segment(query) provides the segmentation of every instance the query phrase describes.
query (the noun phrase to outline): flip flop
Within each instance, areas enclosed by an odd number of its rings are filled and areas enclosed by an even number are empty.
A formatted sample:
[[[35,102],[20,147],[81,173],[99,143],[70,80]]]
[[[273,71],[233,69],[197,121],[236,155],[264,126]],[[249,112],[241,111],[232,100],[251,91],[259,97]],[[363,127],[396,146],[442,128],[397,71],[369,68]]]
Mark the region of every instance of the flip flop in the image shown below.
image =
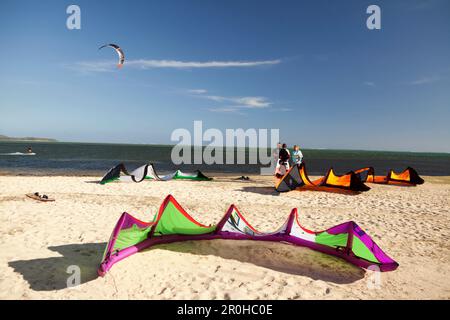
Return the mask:
[[[34,193],[26,194],[26,196],[32,199],[39,201],[46,202],[51,202],[56,200],[52,198],[50,198],[46,195],[45,194],[41,196],[37,191],[36,193]]]
[[[251,179],[247,176],[242,176],[237,178],[234,180],[247,181]]]

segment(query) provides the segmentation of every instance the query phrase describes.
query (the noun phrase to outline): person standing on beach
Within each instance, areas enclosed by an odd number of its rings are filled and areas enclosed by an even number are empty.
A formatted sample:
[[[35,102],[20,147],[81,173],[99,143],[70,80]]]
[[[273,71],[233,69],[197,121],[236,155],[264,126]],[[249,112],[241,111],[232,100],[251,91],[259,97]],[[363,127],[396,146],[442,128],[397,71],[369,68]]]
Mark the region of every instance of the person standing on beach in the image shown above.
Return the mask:
[[[294,145],[293,159],[294,163],[294,164],[299,165],[301,164],[303,159],[303,155],[298,145]]]
[[[278,162],[280,167],[281,174],[283,174],[289,170],[289,160],[291,156],[286,144],[284,143],[281,148],[279,154],[279,158]]]

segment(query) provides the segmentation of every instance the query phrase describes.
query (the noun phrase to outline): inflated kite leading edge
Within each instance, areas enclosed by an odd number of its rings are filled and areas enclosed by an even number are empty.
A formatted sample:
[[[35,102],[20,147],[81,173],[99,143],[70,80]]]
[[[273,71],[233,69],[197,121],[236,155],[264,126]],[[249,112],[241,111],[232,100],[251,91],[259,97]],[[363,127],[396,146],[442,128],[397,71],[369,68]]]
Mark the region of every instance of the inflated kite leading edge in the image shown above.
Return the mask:
[[[414,186],[419,185],[424,183],[424,181],[419,175],[415,169],[408,167],[400,173],[396,173],[391,169],[386,176],[376,176],[375,172],[373,167],[367,167],[354,171],[358,176],[362,182],[381,184],[387,184],[407,186]]]
[[[339,257],[359,267],[385,271],[392,271],[398,267],[398,263],[385,254],[371,238],[354,221],[349,221],[320,232],[309,231],[299,224],[297,209],[293,209],[285,223],[276,231],[272,233],[263,233],[258,231],[249,224],[235,206],[231,205],[224,216],[217,225],[207,226],[196,221],[180,206],[173,196],[169,195],[165,199],[152,223],[143,222],[135,218],[126,212],[122,214],[113,231],[104,253],[98,272],[99,276],[104,276],[115,263],[137,252],[157,244],[191,240],[231,239],[236,240],[255,240],[281,242],[310,248],[317,251]]]
[[[101,178],[100,184],[104,184],[115,181],[134,182],[138,183],[147,180],[164,181],[168,181],[173,179],[178,180],[208,181],[212,180],[212,178],[208,177],[198,170],[192,173],[185,173],[180,170],[178,170],[170,174],[164,176],[158,175],[152,163],[146,164],[141,166],[129,173],[123,163],[120,163],[107,171],[105,175]]]
[[[304,161],[299,165],[295,165],[282,177],[276,182],[275,187],[276,191],[281,192],[285,192],[293,190],[308,190],[327,191],[332,192],[337,190],[354,193],[367,191],[371,189],[363,183],[360,178],[355,172],[351,171],[344,175],[339,176],[335,174],[333,168],[330,168],[325,176],[314,181],[311,181],[306,171],[306,166]]]
[[[275,183],[275,189],[279,192],[285,192],[293,190],[312,190],[333,192],[338,190],[345,192],[356,193],[371,190],[365,183],[387,184],[405,186],[414,186],[425,183],[414,168],[408,167],[400,173],[396,173],[392,170],[385,176],[375,176],[374,167],[367,167],[355,171],[351,171],[341,176],[335,174],[331,167],[325,176],[314,181],[310,180],[307,173],[305,164],[304,162],[299,165],[295,165],[282,177]]]
[[[99,50],[104,48],[106,47],[110,47],[114,49],[118,55],[119,57],[119,63],[117,64],[118,68],[121,68],[123,65],[125,60],[125,56],[122,49],[117,45],[115,44],[105,44],[100,47]]]

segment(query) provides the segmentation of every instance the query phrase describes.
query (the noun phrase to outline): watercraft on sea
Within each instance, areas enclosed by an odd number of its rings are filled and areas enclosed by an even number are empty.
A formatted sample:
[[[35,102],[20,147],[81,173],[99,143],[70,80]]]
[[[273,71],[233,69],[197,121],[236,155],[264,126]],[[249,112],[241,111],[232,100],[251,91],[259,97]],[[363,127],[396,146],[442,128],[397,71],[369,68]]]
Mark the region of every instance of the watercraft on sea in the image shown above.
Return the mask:
[[[12,153],[0,153],[0,155],[11,156],[33,156],[37,154],[35,153],[26,153],[18,152],[14,152]]]

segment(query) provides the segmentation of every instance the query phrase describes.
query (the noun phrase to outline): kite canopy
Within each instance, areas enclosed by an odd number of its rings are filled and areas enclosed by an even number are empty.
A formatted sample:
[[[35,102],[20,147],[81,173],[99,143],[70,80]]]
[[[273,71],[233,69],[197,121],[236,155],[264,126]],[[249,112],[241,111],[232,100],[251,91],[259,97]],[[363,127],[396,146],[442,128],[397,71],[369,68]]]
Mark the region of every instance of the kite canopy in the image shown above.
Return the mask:
[[[353,171],[341,176],[335,174],[333,169],[331,167],[325,176],[314,181],[311,181],[308,176],[306,170],[305,164],[304,162],[299,165],[295,165],[281,178],[276,182],[275,189],[279,192],[285,192],[293,190],[312,190],[334,192],[332,191],[347,192],[360,192],[370,190],[370,188],[363,183],[360,179]]]
[[[99,50],[106,47],[110,47],[114,49],[117,53],[119,57],[119,62],[117,66],[120,68],[123,66],[125,58],[124,54],[122,50],[118,45],[114,44],[105,44],[99,48]]]
[[[166,181],[174,179],[182,180],[205,181],[209,181],[213,179],[203,174],[201,171],[197,170],[192,173],[183,173],[182,171],[178,170],[173,173],[166,175],[162,176],[158,175],[152,163],[141,166],[129,173],[122,162],[111,169],[105,174],[99,184],[104,184],[115,181],[134,182],[142,182],[143,180],[147,180]]]
[[[307,247],[317,251],[339,257],[357,266],[364,268],[374,267],[381,271],[392,271],[398,267],[398,263],[385,254],[370,237],[353,221],[346,222],[320,232],[310,231],[301,226],[299,222],[297,209],[293,209],[285,223],[276,231],[271,233],[260,232],[250,225],[235,206],[231,205],[226,213],[217,225],[207,226],[198,222],[185,211],[172,195],[168,195],[161,205],[158,213],[150,223],[142,222],[126,212],[122,214],[114,229],[106,248],[98,272],[99,276],[104,276],[115,263],[137,252],[157,244],[181,241],[223,239],[273,241]]]
[[[409,186],[414,186],[419,185],[424,183],[424,181],[419,175],[415,169],[408,167],[405,170],[398,174],[391,170],[389,172],[386,176],[376,176],[373,167],[367,167],[355,171],[355,172],[363,182],[371,183],[384,184],[400,185]]]

